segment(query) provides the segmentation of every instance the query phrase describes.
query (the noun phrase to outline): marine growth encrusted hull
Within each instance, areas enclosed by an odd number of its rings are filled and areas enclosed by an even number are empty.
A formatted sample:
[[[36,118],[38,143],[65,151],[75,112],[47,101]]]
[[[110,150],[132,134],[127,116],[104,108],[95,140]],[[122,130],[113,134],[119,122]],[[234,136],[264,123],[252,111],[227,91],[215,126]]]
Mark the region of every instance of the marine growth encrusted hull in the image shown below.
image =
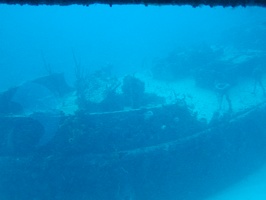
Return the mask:
[[[110,112],[92,113],[78,112],[74,115],[67,116],[60,114],[40,113],[25,117],[17,116],[2,116],[0,121],[1,133],[0,182],[0,196],[2,200],[15,199],[63,199],[70,200],[79,199],[114,200],[118,199],[157,200],[165,199],[169,200],[180,199],[203,199],[234,183],[263,165],[266,157],[266,134],[265,129],[266,103],[262,103],[245,111],[208,123],[197,120],[196,116],[190,112],[186,104],[179,102],[173,105],[169,105]],[[43,124],[40,116],[49,118],[48,123],[57,125],[56,133],[52,133],[54,129],[48,130],[47,126]],[[53,135],[48,139],[47,131]]]

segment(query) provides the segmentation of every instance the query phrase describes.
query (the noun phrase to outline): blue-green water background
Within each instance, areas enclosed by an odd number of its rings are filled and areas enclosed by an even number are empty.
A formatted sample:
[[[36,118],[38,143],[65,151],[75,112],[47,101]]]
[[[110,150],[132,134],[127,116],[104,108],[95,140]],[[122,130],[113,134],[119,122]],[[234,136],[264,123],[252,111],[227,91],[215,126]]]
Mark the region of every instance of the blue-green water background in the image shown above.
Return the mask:
[[[65,72],[68,82],[73,83],[74,65],[73,50],[79,63],[90,72],[102,67],[108,63],[113,65],[116,72],[120,74],[137,72],[153,60],[164,57],[181,46],[198,45],[205,44],[209,45],[232,44],[236,46],[243,45],[248,48],[264,36],[256,34],[256,27],[261,26],[265,27],[266,13],[264,8],[254,7],[242,8],[244,7],[228,8],[216,7],[212,8],[204,6],[195,8],[188,6],[139,6],[133,5],[121,6],[93,5],[86,7],[73,5],[65,7],[55,6],[20,6],[0,5],[0,89],[4,90],[9,87],[20,84],[24,81],[47,74],[44,67],[44,59],[54,72]],[[259,49],[266,48],[264,43],[255,43]]]

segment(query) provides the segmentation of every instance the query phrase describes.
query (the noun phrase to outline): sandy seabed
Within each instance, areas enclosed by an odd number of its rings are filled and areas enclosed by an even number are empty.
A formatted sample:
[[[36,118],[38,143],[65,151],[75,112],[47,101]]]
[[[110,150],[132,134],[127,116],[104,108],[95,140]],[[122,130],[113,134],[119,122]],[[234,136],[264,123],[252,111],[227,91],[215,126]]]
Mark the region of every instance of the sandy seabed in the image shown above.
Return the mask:
[[[213,116],[213,114],[217,111],[224,113],[228,111],[228,103],[224,98],[222,102],[221,108],[219,110],[219,103],[218,96],[216,92],[211,90],[201,88],[197,86],[193,78],[189,78],[178,80],[174,82],[167,82],[155,80],[151,77],[140,74],[136,76],[145,82],[145,91],[149,93],[154,93],[165,98],[166,100],[166,104],[170,104],[175,103],[177,99],[184,99],[188,105],[192,108],[192,111],[197,113],[199,119],[204,118],[209,122]],[[255,84],[253,79],[242,79],[235,85],[229,90],[228,94],[231,100],[233,112],[243,111],[265,101],[266,101],[266,97],[263,95],[263,91],[261,87],[257,85],[254,91]],[[266,89],[266,75],[262,81]]]

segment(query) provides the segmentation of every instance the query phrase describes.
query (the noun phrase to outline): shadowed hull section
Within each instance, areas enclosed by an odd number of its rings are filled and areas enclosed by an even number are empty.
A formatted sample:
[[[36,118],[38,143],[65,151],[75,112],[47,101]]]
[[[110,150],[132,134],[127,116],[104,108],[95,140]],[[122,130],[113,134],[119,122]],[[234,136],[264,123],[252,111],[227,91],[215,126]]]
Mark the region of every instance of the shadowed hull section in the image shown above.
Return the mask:
[[[113,200],[120,199],[156,200],[165,199],[169,200],[176,199],[190,200],[203,199],[236,182],[265,164],[266,153],[265,151],[266,137],[263,120],[266,116],[265,103],[257,107],[236,115],[230,120],[215,124],[190,135],[170,140],[166,139],[164,143],[157,143],[155,139],[152,145],[149,140],[140,143],[136,142],[136,146],[130,146],[129,138],[120,136],[111,140],[114,145],[116,140],[120,140],[118,144],[129,144],[128,148],[124,146],[117,146],[117,150],[110,146],[92,153],[89,145],[94,142],[101,146],[105,146],[110,139],[106,130],[102,130],[99,124],[105,121],[106,113],[102,115],[93,115],[81,116],[86,123],[81,122],[77,116],[63,119],[57,135],[46,147],[20,156],[12,155],[3,155],[0,159],[0,193],[1,199],[91,199]],[[140,130],[138,126],[141,122],[133,121],[139,113],[135,111],[129,114],[114,113],[109,115],[109,121],[113,122],[120,118],[121,123],[112,126],[119,133],[123,128],[125,136]],[[92,130],[98,133],[98,141],[95,137],[90,140],[82,135],[80,131],[85,129]],[[83,142],[77,142],[68,134],[76,132],[76,137],[82,138]],[[160,109],[165,111],[169,108],[153,108],[154,114],[161,114]],[[130,122],[134,124],[130,129],[126,128]],[[91,123],[93,117],[99,119]],[[105,124],[106,128],[111,128],[111,125]],[[148,130],[144,134],[149,135]],[[33,120],[27,123],[34,123]]]

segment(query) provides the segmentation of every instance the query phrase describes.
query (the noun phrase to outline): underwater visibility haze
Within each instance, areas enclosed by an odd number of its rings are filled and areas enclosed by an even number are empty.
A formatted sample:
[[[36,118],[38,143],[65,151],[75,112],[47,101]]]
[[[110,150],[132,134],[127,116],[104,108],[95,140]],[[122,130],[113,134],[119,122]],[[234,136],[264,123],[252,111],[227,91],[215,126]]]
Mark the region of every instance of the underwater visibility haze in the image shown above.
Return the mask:
[[[250,199],[257,200],[266,199],[265,165],[266,161],[266,18],[265,7],[240,7],[230,8],[201,6],[194,8],[190,6],[155,6],[131,5],[123,6],[91,5],[87,7],[79,6],[22,6],[1,4],[0,10],[0,199],[5,200],[75,200],[210,200]]]

